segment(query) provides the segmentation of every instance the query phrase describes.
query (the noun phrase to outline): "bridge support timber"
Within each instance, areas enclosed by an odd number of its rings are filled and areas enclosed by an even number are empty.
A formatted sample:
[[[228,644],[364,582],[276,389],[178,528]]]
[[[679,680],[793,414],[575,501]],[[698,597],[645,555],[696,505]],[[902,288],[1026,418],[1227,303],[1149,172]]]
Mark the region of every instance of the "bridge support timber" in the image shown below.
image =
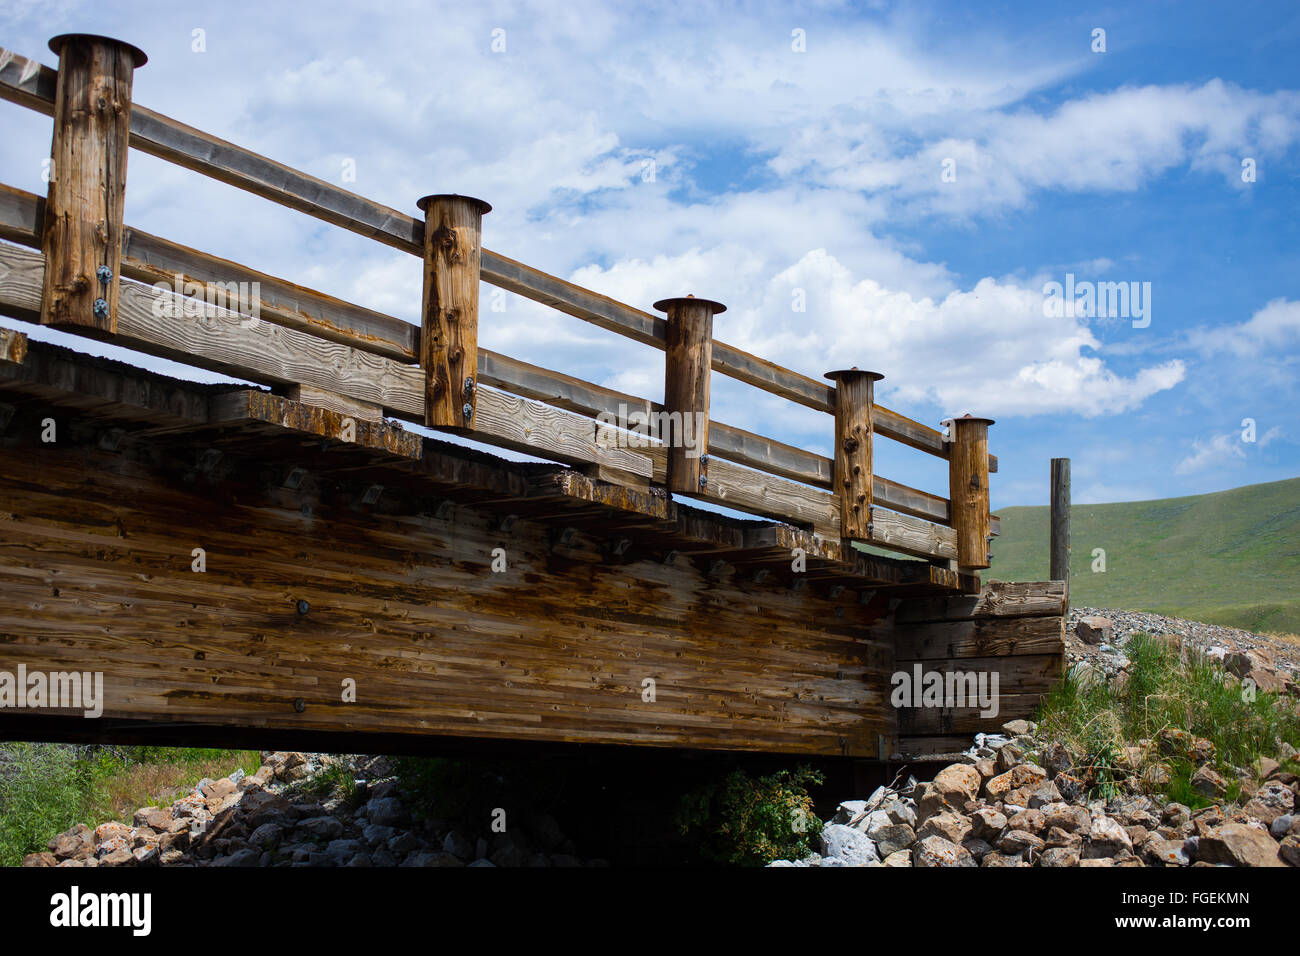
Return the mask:
[[[629,745],[891,759],[900,754],[900,736],[942,738],[1000,725],[965,713],[901,718],[890,702],[890,676],[904,660],[967,659],[1005,670],[1000,691],[1022,711],[1061,672],[1063,596],[1049,583],[980,591],[977,578],[926,562],[877,557],[789,525],[733,518],[676,503],[662,491],[607,483],[561,466],[508,461],[371,420],[243,386],[192,384],[0,331],[0,672],[100,672],[105,685],[99,721],[68,708],[0,708],[0,739],[169,739],[256,739],[350,750],[397,749],[403,740]],[[795,551],[803,551],[807,570],[792,570]]]

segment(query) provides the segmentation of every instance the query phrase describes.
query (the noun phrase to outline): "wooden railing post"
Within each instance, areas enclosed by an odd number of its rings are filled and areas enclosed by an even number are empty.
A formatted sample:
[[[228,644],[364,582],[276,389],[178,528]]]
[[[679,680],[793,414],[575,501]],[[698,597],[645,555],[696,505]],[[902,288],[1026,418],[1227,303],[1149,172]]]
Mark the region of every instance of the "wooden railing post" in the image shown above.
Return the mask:
[[[968,415],[951,420],[949,466],[951,523],[957,534],[958,565],[961,570],[981,570],[989,567],[990,511],[989,506],[988,429],[993,420]]]
[[[665,381],[664,406],[670,433],[659,435],[667,447],[667,478],[669,491],[690,495],[701,495],[707,487],[708,439],[713,316],[726,310],[719,302],[689,296],[666,299],[654,303],[654,308],[667,313]]]
[[[49,46],[59,56],[47,201],[42,241],[45,269],[40,322],[45,325],[78,327],[104,339],[116,332],[133,71],[147,61],[145,54],[134,46],[111,38],[82,34],[65,34],[50,39]]]
[[[861,541],[869,541],[873,492],[873,399],[874,382],[884,377],[878,373],[855,368],[830,372],[824,376],[836,382],[834,419],[835,425],[833,487],[840,500],[842,538]]]
[[[1066,581],[1068,593],[1071,548],[1070,533],[1071,482],[1069,458],[1052,458],[1051,462],[1050,539],[1050,568],[1049,581]]]
[[[425,425],[431,427],[467,431],[474,428],[477,390],[477,331],[481,252],[481,217],[492,209],[487,202],[467,196],[437,193],[419,199],[418,206],[425,213],[424,268],[420,361],[425,373]]]

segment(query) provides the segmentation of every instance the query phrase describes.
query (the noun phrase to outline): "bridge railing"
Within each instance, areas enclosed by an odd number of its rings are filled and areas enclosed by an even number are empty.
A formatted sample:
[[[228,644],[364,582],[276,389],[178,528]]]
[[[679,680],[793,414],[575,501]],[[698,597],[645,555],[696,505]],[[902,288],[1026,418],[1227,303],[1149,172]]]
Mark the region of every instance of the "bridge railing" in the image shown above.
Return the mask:
[[[131,102],[131,79],[145,55],[127,44],[101,37],[70,35],[50,41],[60,58],[59,71],[0,48],[0,97],[54,118],[51,184],[46,198],[0,185],[0,239],[41,250],[40,255],[11,245],[0,249],[0,312],[289,391],[290,397],[376,418],[387,414],[589,470],[607,480],[636,487],[665,486],[673,492],[802,526],[835,540],[855,541],[976,570],[987,567],[997,519],[988,512],[988,476],[998,465],[987,450],[988,419],[954,418],[946,435],[874,402],[873,383],[880,375],[855,368],[828,373],[829,385],[712,338],[712,317],[723,305],[687,296],[655,304],[667,317],[654,315],[482,248],[479,232],[487,204],[467,196],[433,195],[419,201],[425,218],[416,218],[281,164]],[[122,221],[128,145],[425,260],[422,326],[410,323],[126,226]],[[656,403],[477,347],[478,287],[481,280],[665,352],[665,403]],[[834,455],[831,459],[709,418],[709,373],[717,372],[834,417]],[[877,476],[872,467],[872,442],[877,434],[949,461],[949,498]],[[251,308],[225,307],[242,283],[258,292]],[[642,421],[669,426],[647,436]]]

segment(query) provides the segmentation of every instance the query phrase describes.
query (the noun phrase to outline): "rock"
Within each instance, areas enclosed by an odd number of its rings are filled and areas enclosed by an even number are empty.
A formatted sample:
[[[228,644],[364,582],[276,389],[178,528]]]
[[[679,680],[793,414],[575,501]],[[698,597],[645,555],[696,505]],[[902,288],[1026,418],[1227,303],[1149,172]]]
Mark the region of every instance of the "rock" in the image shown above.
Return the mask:
[[[99,858],[98,865],[103,866],[125,866],[135,864],[135,859],[130,850],[123,845],[116,848],[111,852]]]
[[[210,781],[204,786],[200,788],[200,792],[208,801],[219,801],[223,798],[235,793],[237,789],[237,783],[227,778],[214,781]]]
[[[1293,814],[1284,814],[1274,818],[1270,824],[1270,833],[1275,839],[1282,840],[1291,830],[1294,825],[1300,822],[1300,818]]]
[[[1125,829],[1115,820],[1103,814],[1092,818],[1089,837],[1083,852],[1084,859],[1109,858],[1121,854],[1129,855],[1132,851],[1132,841]]]
[[[928,836],[917,843],[913,848],[914,867],[971,867],[976,866],[974,859],[965,848],[939,836]]]
[[[989,780],[985,786],[986,797],[993,801],[1003,800],[1011,791],[1025,788],[1034,788],[1046,779],[1046,771],[1039,767],[1029,764],[1022,764]]]
[[[422,848],[420,840],[414,835],[408,831],[394,831],[394,835],[389,838],[386,845],[388,851],[398,856],[404,856]]]
[[[916,832],[917,838],[922,839],[933,835],[938,836],[954,844],[961,844],[971,833],[972,826],[970,822],[964,815],[950,811],[946,811],[928,818]]]
[[[1076,634],[1083,643],[1093,646],[1111,642],[1113,633],[1113,623],[1110,619],[1102,617],[1083,617],[1078,620],[1075,629]]]
[[[1281,768],[1281,764],[1277,761],[1268,757],[1260,757],[1254,768],[1258,779],[1266,781],[1277,771]]]
[[[910,850],[900,850],[889,855],[884,859],[883,864],[886,867],[912,867],[912,854]]]
[[[134,848],[131,852],[137,866],[154,866],[159,864],[159,858],[160,854],[156,845],[142,845]]]
[[[1278,855],[1281,860],[1292,867],[1300,867],[1300,836],[1288,835],[1283,839],[1278,847]]]
[[[372,846],[378,846],[386,844],[394,836],[396,832],[394,828],[390,826],[383,826],[371,823],[366,825],[362,831],[363,838]]]
[[[996,840],[1007,826],[1008,822],[1006,816],[992,807],[981,807],[970,818],[972,836],[989,841]]]
[[[1183,840],[1166,840],[1159,837],[1152,837],[1143,844],[1140,850],[1140,855],[1148,864],[1168,866],[1188,866],[1192,863]]]
[[[953,764],[946,767],[937,774],[932,782],[931,794],[936,795],[944,807],[959,811],[967,801],[974,800],[978,795],[982,780],[979,773],[971,766],[963,764]]]
[[[28,854],[24,857],[21,865],[24,867],[53,867],[58,865],[59,861],[53,852],[45,851]]]
[[[891,823],[884,826],[877,827],[868,833],[868,837],[876,843],[878,854],[883,857],[887,857],[895,853],[908,848],[916,841],[917,835],[913,828],[905,824],[897,824]]]
[[[1028,721],[1021,719],[1017,719],[1003,723],[1002,728],[1003,732],[1010,737],[1014,737],[1031,733],[1035,729],[1033,724]]]
[[[211,865],[215,867],[254,867],[259,864],[262,851],[250,848],[238,850],[238,851],[230,855],[217,858]]]
[[[1073,867],[1080,864],[1080,854],[1078,848],[1062,847],[1052,847],[1044,850],[1039,858],[1039,865],[1046,867]]]
[[[285,828],[278,823],[266,823],[255,829],[249,837],[249,843],[256,847],[263,848],[280,845],[285,833]]]
[[[1009,830],[996,842],[996,849],[1000,852],[1007,855],[1018,855],[1028,851],[1031,855],[1042,851],[1045,845],[1043,840],[1037,836],[1024,830]]]
[[[147,807],[136,811],[133,818],[134,825],[138,827],[144,826],[159,832],[164,832],[170,829],[175,819],[170,808]]]
[[[1045,814],[1039,809],[1024,809],[1012,814],[1007,820],[1006,826],[1013,830],[1022,830],[1034,834],[1040,833],[1045,827]]]
[[[353,838],[343,838],[333,840],[326,846],[326,853],[337,860],[345,860],[355,856],[362,852],[363,848],[361,841]]]
[[[1087,787],[1083,780],[1068,773],[1063,772],[1057,774],[1052,782],[1057,788],[1063,801],[1075,804],[1082,802],[1087,792]]]
[[[971,855],[977,862],[981,860],[995,849],[986,841],[980,838],[970,837],[963,841],[962,845]]]
[[[1266,824],[1270,824],[1280,816],[1291,814],[1295,807],[1295,795],[1288,787],[1278,781],[1269,781],[1259,788],[1255,795],[1244,808],[1247,813]]]
[[[1225,793],[1227,788],[1224,780],[1219,774],[1208,766],[1201,766],[1192,776],[1190,781],[1192,789],[1199,794],[1211,799],[1221,798]]]
[[[1046,806],[1042,811],[1044,816],[1044,826],[1050,829],[1056,827],[1068,833],[1075,833],[1085,836],[1089,835],[1091,830],[1091,816],[1084,808],[1074,806],[1064,803]]]
[[[1198,861],[1235,866],[1276,867],[1286,865],[1279,857],[1278,845],[1267,831],[1240,823],[1226,823],[1199,839],[1197,857]]]
[[[1085,858],[1080,861],[1079,867],[1114,867],[1114,861],[1110,858]]]
[[[110,841],[120,839],[126,842],[130,835],[130,827],[120,822],[113,821],[100,824],[93,832],[93,842],[96,847],[101,847]]]
[[[1064,743],[1053,741],[1044,746],[1039,755],[1040,764],[1044,767],[1050,777],[1054,777],[1059,773],[1071,771],[1076,761],[1075,757]]]
[[[476,858],[476,848],[472,837],[459,830],[452,830],[447,833],[442,843],[442,851],[450,853],[465,861],[470,861]]]
[[[862,819],[867,813],[868,800],[851,800],[842,802],[838,805],[835,813],[832,817],[830,822],[834,824],[851,825],[854,821]]]
[[[821,836],[822,856],[837,859],[848,865],[863,866],[880,863],[880,858],[875,843],[859,830],[839,824],[832,824],[823,829]]]
[[[999,750],[996,761],[998,772],[1006,772],[1025,762],[1023,752],[1018,746],[1009,743]]]
[[[334,817],[326,816],[319,816],[298,821],[297,829],[311,836],[321,840],[332,840],[341,836],[344,829],[343,824]]]
[[[405,811],[399,799],[392,797],[375,798],[368,801],[366,815],[372,824],[395,826],[405,818]]]

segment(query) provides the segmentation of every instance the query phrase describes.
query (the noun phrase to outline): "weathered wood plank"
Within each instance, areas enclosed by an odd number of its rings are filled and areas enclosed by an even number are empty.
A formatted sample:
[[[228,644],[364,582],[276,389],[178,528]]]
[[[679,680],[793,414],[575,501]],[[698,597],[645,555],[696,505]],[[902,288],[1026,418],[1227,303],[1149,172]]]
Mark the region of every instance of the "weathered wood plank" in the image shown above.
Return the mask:
[[[1036,582],[1022,583],[993,581],[986,584],[978,596],[918,599],[901,603],[894,614],[898,624],[940,621],[969,620],[990,617],[1017,617],[1039,615],[1065,615],[1066,599],[1064,584],[1060,582]]]
[[[901,659],[920,660],[979,657],[1001,657],[1040,654],[1064,654],[1063,618],[1054,615],[1038,617],[990,617],[975,621],[950,621],[921,624],[896,624],[893,630],[896,652]]]
[[[383,407],[375,403],[362,401],[334,392],[308,385],[295,384],[286,389],[286,397],[293,401],[323,408],[357,420],[374,421],[381,421],[383,417]]]

